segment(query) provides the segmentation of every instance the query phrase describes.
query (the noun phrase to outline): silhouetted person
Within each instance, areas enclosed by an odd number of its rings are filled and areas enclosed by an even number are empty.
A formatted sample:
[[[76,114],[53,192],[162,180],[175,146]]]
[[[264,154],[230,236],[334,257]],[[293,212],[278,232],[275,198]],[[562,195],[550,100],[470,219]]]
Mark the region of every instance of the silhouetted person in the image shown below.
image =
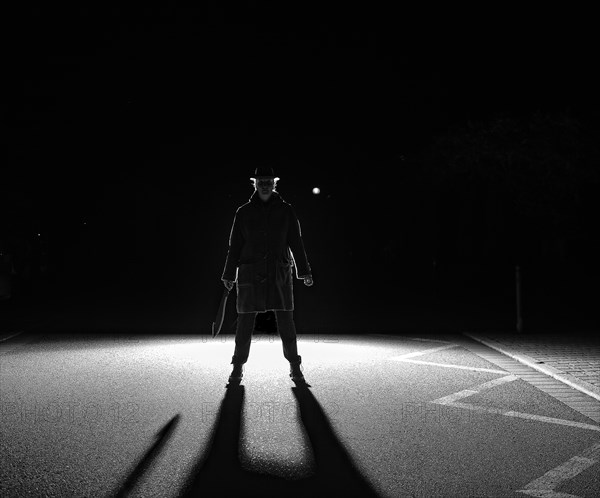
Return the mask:
[[[295,382],[304,380],[301,368],[301,358],[298,354],[296,332],[293,316],[294,309],[292,275],[292,266],[296,266],[296,276],[308,286],[313,286],[312,275],[303,244],[299,222],[291,205],[285,202],[275,189],[279,178],[275,177],[273,169],[269,167],[257,167],[252,178],[255,191],[248,202],[237,209],[230,235],[228,252],[222,279],[229,291],[237,280],[237,306],[238,317],[235,341],[235,350],[231,362],[234,366],[228,381],[233,382],[240,381],[243,375],[243,365],[248,359],[254,325],[257,313],[273,310],[276,316],[279,333],[282,341],[284,357],[290,362],[290,376]]]

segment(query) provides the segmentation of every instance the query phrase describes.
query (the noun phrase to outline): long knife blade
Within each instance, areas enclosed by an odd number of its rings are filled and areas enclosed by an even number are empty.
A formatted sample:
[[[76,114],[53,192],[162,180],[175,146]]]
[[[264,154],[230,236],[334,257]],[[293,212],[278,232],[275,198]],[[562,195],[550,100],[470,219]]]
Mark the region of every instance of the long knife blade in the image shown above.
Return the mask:
[[[212,325],[212,338],[214,338],[220,333],[224,319],[225,309],[227,301],[230,291],[227,289],[225,289],[218,309],[216,318]]]

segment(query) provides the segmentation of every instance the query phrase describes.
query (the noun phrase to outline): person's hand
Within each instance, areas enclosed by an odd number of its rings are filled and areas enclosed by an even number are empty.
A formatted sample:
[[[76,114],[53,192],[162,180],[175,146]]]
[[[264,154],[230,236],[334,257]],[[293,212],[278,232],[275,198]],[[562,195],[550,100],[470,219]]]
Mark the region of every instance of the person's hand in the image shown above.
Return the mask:
[[[229,280],[223,280],[224,285],[230,292],[233,287],[234,285],[234,282]]]
[[[314,283],[311,275],[310,275],[303,277],[304,285],[308,286],[312,286],[313,284]]]

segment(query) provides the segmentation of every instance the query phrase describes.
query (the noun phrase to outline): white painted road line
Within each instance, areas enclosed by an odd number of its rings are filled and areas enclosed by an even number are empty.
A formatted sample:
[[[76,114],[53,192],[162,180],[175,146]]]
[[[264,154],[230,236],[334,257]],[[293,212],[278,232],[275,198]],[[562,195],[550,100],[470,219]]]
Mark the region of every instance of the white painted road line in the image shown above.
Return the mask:
[[[479,371],[491,373],[502,374],[506,374],[506,371],[490,369],[457,365],[449,364],[444,364],[440,363],[409,359],[408,359],[401,356],[389,358],[393,360],[412,363],[419,364],[437,366],[447,368],[452,368],[468,370],[475,371]]]
[[[568,493],[564,493],[553,491],[564,482],[576,476],[588,468],[597,463],[600,459],[600,443],[597,443],[588,448],[581,454],[573,457],[567,461],[526,485],[523,489],[515,492],[535,497],[552,498],[574,498],[577,496]]]
[[[430,402],[438,404],[445,405],[454,403],[456,400],[468,397],[495,386],[516,380],[519,378],[514,375],[505,375],[507,376],[492,380],[470,389],[466,389]]]
[[[450,344],[450,342],[437,339],[419,338],[415,337],[399,336],[392,335],[391,337],[389,334],[378,334],[373,333],[369,334],[366,334],[370,336],[383,337],[389,338],[390,337],[396,338],[394,339],[400,338],[408,340],[439,343],[446,344]]]
[[[17,331],[13,333],[10,335],[1,339],[0,338],[0,342],[3,342],[19,335],[23,333],[25,331]]]
[[[0,356],[17,350],[37,340],[39,340],[42,335],[33,333],[28,333],[26,334],[22,333],[16,335],[20,336],[17,340],[9,342],[5,341],[0,342]]]
[[[434,339],[422,338],[410,337],[407,339],[411,340],[427,342],[441,343],[444,344],[452,344],[448,341],[438,340]]]
[[[471,389],[480,392],[491,388],[505,383],[514,381],[519,379],[519,377],[515,375],[510,374],[505,376],[505,377],[494,379],[477,386],[477,389]]]
[[[478,391],[472,390],[467,389],[438,399],[430,402],[442,405],[452,405],[459,399],[466,398],[478,393]]]
[[[406,358],[410,358],[440,351],[452,348],[459,347],[455,344],[448,344],[443,346],[414,352],[402,355],[395,357],[395,359]]]
[[[560,425],[564,425],[586,429],[600,432],[600,426],[571,421],[549,417],[518,412],[512,411],[508,411],[502,414],[508,416],[540,421],[543,422],[552,423]]]
[[[473,395],[492,388],[496,386],[517,380],[519,377],[515,375],[508,375],[503,377],[486,382],[478,386],[460,391],[438,399],[431,401],[431,403],[475,411],[490,413],[536,421],[555,424],[600,432],[600,426],[561,419],[519,412],[511,410],[485,407],[467,403],[460,403],[456,401]]]
[[[600,432],[600,426],[549,417],[517,412],[510,410],[485,407],[467,403],[453,403],[444,403],[445,406],[467,409],[467,410],[483,412],[531,420],[559,425],[561,425]]]

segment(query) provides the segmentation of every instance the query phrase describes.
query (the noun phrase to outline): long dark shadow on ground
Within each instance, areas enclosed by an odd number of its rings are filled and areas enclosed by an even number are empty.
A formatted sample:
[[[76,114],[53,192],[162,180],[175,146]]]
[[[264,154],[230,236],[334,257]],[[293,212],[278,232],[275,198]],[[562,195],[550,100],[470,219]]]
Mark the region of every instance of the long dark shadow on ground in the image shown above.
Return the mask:
[[[181,416],[177,413],[157,434],[156,441],[140,460],[124,483],[114,496],[118,498],[124,498],[130,495],[136,483],[142,476],[146,472],[150,469],[156,456],[158,455],[168,439],[175,429],[178,424]]]
[[[294,480],[290,480],[277,476],[261,474],[243,469],[238,458],[238,452],[244,392],[244,385],[230,385],[221,404],[218,420],[215,427],[210,448],[204,457],[199,458],[179,498],[228,496],[263,497],[327,497],[336,496],[359,497],[379,497],[369,483],[363,478],[334,432],[326,416],[317,400],[306,386],[301,386],[292,388],[300,409],[301,419],[305,427],[314,452],[316,465],[315,473],[309,477]]]

